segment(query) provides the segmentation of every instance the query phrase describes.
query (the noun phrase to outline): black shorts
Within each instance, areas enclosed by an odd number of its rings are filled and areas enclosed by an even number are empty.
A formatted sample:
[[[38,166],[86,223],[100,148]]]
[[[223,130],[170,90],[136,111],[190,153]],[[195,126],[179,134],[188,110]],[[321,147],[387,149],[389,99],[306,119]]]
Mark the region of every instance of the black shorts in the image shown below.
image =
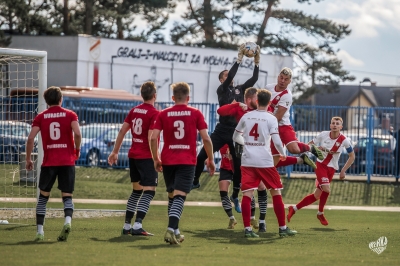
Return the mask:
[[[219,182],[220,181],[224,181],[222,180],[231,181],[233,180],[233,171],[220,168]]]
[[[195,165],[163,165],[163,173],[166,186],[166,190],[169,194],[175,190],[179,190],[188,193],[190,192],[194,177],[195,169]]]
[[[129,158],[130,175],[131,181],[132,182],[138,182],[142,186],[157,186],[158,180],[158,174],[155,170],[154,167],[154,163],[153,159],[137,159]]]
[[[50,192],[58,176],[58,188],[61,192],[68,193],[73,193],[74,189],[75,179],[75,166],[42,166],[40,174],[39,187],[41,191]]]

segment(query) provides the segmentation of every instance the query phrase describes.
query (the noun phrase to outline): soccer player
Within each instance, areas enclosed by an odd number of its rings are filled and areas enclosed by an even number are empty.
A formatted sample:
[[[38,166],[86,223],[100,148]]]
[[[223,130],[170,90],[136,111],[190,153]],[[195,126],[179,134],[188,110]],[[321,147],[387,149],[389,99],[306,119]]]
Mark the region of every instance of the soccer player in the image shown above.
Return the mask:
[[[278,120],[280,138],[287,149],[292,154],[301,154],[300,156],[304,161],[304,163],[311,165],[315,163],[306,156],[305,152],[312,152],[318,159],[322,160],[323,158],[322,152],[314,145],[309,145],[301,142],[297,139],[296,134],[290,122],[290,108],[292,104],[292,94],[288,87],[291,82],[292,76],[292,69],[285,67],[279,73],[276,84],[267,84],[266,89],[270,91],[272,95],[270,104],[268,111],[272,112]],[[278,167],[295,164],[296,157],[290,157],[285,161],[281,161],[277,150],[273,144],[271,148],[275,166]]]
[[[270,192],[272,197],[274,211],[278,220],[280,236],[291,236],[296,234],[297,232],[288,228],[285,223],[285,210],[280,190],[283,188],[279,174],[274,166],[273,160],[270,148],[271,138],[280,154],[280,159],[285,160],[286,156],[283,149],[283,145],[279,137],[277,119],[271,113],[267,112],[268,105],[272,94],[263,88],[257,92],[257,110],[247,113],[242,117],[237,126],[232,139],[243,146],[243,152],[241,157],[242,183],[241,187],[243,195],[242,200],[242,216],[245,229],[245,237],[259,237],[253,231],[250,223],[251,207],[251,199],[253,192],[259,185],[261,180]]]
[[[49,108],[37,115],[33,121],[31,131],[28,137],[26,148],[26,169],[30,171],[34,168],[31,156],[36,135],[40,132],[42,139],[42,143],[44,154],[43,161],[41,167],[39,183],[38,185],[40,192],[36,208],[36,215],[37,233],[34,241],[44,241],[44,232],[43,228],[46,212],[46,207],[52,187],[58,177],[58,189],[61,191],[64,208],[65,221],[60,234],[57,239],[59,241],[67,241],[71,228],[71,223],[74,207],[72,199],[75,181],[75,161],[80,157],[81,134],[76,113],[67,109],[61,107],[63,98],[60,87],[49,87],[44,93],[44,98]]]
[[[235,117],[237,123],[245,113],[255,110],[257,107],[256,101],[257,99],[257,89],[252,87],[245,89],[244,98],[244,103],[234,101],[234,103],[224,105],[217,110],[217,113],[221,116],[230,116]],[[266,188],[262,182],[261,182],[257,191],[258,195],[258,200],[260,212],[259,224],[255,218],[255,200],[252,196],[251,207],[251,223],[254,228],[259,230],[259,232],[266,232],[266,226],[265,219],[267,208],[267,197]],[[224,208],[228,207],[229,199],[227,195],[229,186],[221,186],[220,182],[220,193]],[[228,229],[232,229],[231,224],[236,224],[236,220],[230,218]],[[240,155],[236,154],[236,155],[240,160]]]
[[[165,242],[172,244],[178,244],[183,241],[183,237],[180,233],[179,228],[179,223],[187,194],[190,192],[193,180],[196,162],[196,147],[197,133],[199,133],[203,141],[208,158],[206,162],[210,175],[214,175],[215,167],[213,153],[213,146],[210,138],[207,133],[207,125],[202,114],[198,109],[188,106],[190,88],[188,84],[183,82],[171,84],[173,94],[172,99],[175,103],[174,106],[167,108],[160,112],[156,120],[151,138],[151,150],[154,163],[154,168],[159,172],[163,172],[169,200],[168,210],[169,220],[168,227],[164,237]],[[161,131],[163,131],[164,143],[160,159],[157,142]]]
[[[125,135],[130,129],[132,136],[132,144],[128,154],[129,160],[130,176],[133,190],[128,200],[125,218],[125,222],[121,234],[124,235],[138,235],[151,236],[153,235],[142,228],[142,222],[145,217],[150,205],[151,200],[154,198],[158,179],[158,174],[155,170],[149,143],[150,137],[152,133],[155,120],[159,112],[154,106],[157,91],[154,82],[149,81],[142,84],[140,91],[142,97],[145,102],[131,109],[126,117],[115,142],[114,149],[108,158],[108,162],[111,166],[118,161],[118,153]],[[132,227],[131,223],[132,219],[136,212],[136,218]]]
[[[243,84],[234,86],[233,80],[242,61],[245,50],[245,44],[242,44],[239,48],[238,57],[236,61],[229,71],[227,70],[223,70],[218,77],[221,84],[218,88],[217,91],[218,100],[220,107],[233,102],[234,100],[238,102],[244,102],[244,95],[245,89],[253,86],[258,80],[260,57],[260,48],[258,47],[257,53],[254,58],[254,65],[253,76]],[[234,167],[233,186],[233,191],[231,198],[235,205],[235,209],[239,214],[241,211],[238,196],[240,189],[240,181],[241,177],[240,170],[240,158],[236,157],[232,140],[232,136],[237,123],[234,117],[227,116],[219,117],[219,122],[216,126],[214,131],[210,136],[213,144],[214,152],[218,151],[223,145],[228,144],[232,157]],[[200,188],[199,179],[204,167],[204,162],[207,156],[205,151],[203,148],[198,155],[194,180],[192,188]]]
[[[319,209],[317,214],[317,218],[323,226],[327,226],[328,222],[324,215],[324,208],[330,193],[330,185],[335,171],[339,169],[338,162],[340,156],[345,148],[349,156],[349,157],[339,174],[340,180],[344,179],[347,170],[355,160],[355,154],[352,147],[351,142],[347,137],[340,132],[343,126],[343,121],[341,117],[332,117],[330,125],[330,131],[323,131],[309,143],[319,145],[319,149],[322,151],[324,158],[321,160],[317,158],[317,168],[315,171],[317,177],[315,182],[316,188],[313,194],[310,194],[305,197],[295,206],[289,206],[289,211],[287,217],[289,223],[294,214],[300,209],[313,203],[319,199]]]
[[[245,104],[237,102],[230,104],[225,105],[219,108],[216,112],[221,116],[233,116],[238,122],[244,114],[258,108],[256,103],[257,99],[257,88],[248,88],[245,92]],[[258,195],[258,200],[260,212],[259,224],[255,219],[254,215],[255,211],[255,207],[254,196],[252,199],[252,216],[251,223],[254,228],[259,230],[259,232],[266,232],[266,226],[265,219],[267,208],[267,195],[266,188],[262,182],[261,182],[259,187],[257,191]],[[304,163],[310,165],[314,170],[316,167],[314,162],[305,154],[301,157],[288,156],[286,160],[290,160],[294,164],[302,164]],[[237,148],[239,144],[235,143],[235,148]],[[240,155],[236,154],[236,156],[240,158]]]

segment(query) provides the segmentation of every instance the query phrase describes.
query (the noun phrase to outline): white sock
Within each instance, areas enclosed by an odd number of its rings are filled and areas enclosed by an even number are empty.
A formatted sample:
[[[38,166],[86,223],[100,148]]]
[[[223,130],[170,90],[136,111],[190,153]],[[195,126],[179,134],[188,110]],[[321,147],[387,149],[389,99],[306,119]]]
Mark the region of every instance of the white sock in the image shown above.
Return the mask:
[[[230,216],[229,219],[235,219],[235,217],[234,216]]]
[[[64,225],[67,224],[71,224],[72,217],[71,216],[67,216],[65,217],[65,221]]]
[[[176,235],[180,234],[180,232],[179,228],[174,230],[174,234]]]
[[[321,215],[325,213],[323,212],[318,211],[317,215]]]
[[[135,222],[133,226],[133,229],[136,230],[142,228],[142,224],[138,222]]]
[[[125,223],[123,229],[128,230],[132,229],[131,228],[131,224]]]
[[[167,230],[174,232],[175,230],[173,228],[167,227]]]
[[[252,231],[252,227],[251,226],[249,227],[245,227],[246,230],[251,231]]]
[[[264,220],[259,220],[260,225],[261,223],[265,224],[267,222]]]
[[[37,225],[37,233],[38,233],[43,235],[44,233],[43,229],[43,225]]]
[[[295,212],[299,210],[298,209],[296,206],[293,206],[293,208]]]
[[[287,226],[286,225],[284,226],[280,226],[278,227],[282,230],[286,230]]]
[[[251,216],[251,220],[255,220],[255,216]]]

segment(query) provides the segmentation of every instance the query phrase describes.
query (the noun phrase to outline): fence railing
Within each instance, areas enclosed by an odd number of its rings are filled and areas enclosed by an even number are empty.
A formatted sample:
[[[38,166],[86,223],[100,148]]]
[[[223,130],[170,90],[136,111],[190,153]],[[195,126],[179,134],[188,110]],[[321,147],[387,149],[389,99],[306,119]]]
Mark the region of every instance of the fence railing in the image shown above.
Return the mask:
[[[353,143],[356,159],[354,163],[348,171],[348,174],[365,175],[368,181],[371,176],[397,176],[397,161],[399,157],[396,140],[398,134],[391,135],[389,130],[392,125],[397,133],[400,125],[400,108],[380,107],[376,108],[337,106],[312,106],[296,105],[291,108],[292,124],[296,131],[299,141],[307,143],[322,131],[330,130],[329,124],[333,116],[341,116],[344,122],[342,131]],[[129,110],[140,102],[135,102],[88,99],[72,99],[65,97],[62,106],[76,112],[82,125],[83,137],[84,137],[82,153],[77,165],[86,166],[107,166],[107,158],[112,149],[120,126],[123,122]],[[28,98],[20,97],[16,98],[2,97],[2,120],[16,120],[30,123],[36,114],[37,98]],[[213,131],[218,121],[218,104],[202,103],[190,103],[190,105],[200,110],[208,123],[210,133]],[[127,152],[131,142],[129,133],[124,140],[119,157],[120,161],[118,168],[128,168]],[[311,173],[311,168],[303,165],[297,165],[280,169],[289,175],[294,172]],[[160,110],[172,105],[172,102],[156,102],[156,108]],[[339,163],[340,168],[344,165],[348,157],[345,152],[341,157]],[[25,150],[19,148],[20,152]]]

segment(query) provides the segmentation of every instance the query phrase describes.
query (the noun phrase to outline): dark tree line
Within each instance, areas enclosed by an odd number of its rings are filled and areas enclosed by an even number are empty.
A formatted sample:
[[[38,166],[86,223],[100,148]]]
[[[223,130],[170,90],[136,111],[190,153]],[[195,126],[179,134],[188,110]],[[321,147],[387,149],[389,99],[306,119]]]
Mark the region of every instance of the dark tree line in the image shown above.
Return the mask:
[[[279,0],[177,0],[185,3],[187,8],[182,15],[182,22],[175,22],[167,37],[163,26],[169,21],[169,14],[174,12],[177,1],[169,0],[17,0],[0,0],[0,46],[8,46],[13,35],[69,35],[86,34],[101,37],[163,43],[169,38],[174,45],[185,45],[231,49],[236,49],[239,44],[246,40],[255,41],[262,49],[263,53],[293,56],[298,64],[293,90],[300,93],[299,101],[303,101],[319,91],[316,84],[325,84],[324,88],[328,92],[335,91],[340,81],[355,80],[342,66],[341,62],[337,57],[333,45],[352,33],[348,25],[338,24],[330,20],[307,14],[302,11],[281,8]],[[139,20],[146,23],[146,29],[138,33],[135,26]],[[321,0],[292,0],[304,4],[318,4]],[[279,29],[274,31],[269,30],[268,23],[272,20],[276,21]],[[294,38],[302,33],[307,38]],[[251,16],[251,21],[243,18]]]

